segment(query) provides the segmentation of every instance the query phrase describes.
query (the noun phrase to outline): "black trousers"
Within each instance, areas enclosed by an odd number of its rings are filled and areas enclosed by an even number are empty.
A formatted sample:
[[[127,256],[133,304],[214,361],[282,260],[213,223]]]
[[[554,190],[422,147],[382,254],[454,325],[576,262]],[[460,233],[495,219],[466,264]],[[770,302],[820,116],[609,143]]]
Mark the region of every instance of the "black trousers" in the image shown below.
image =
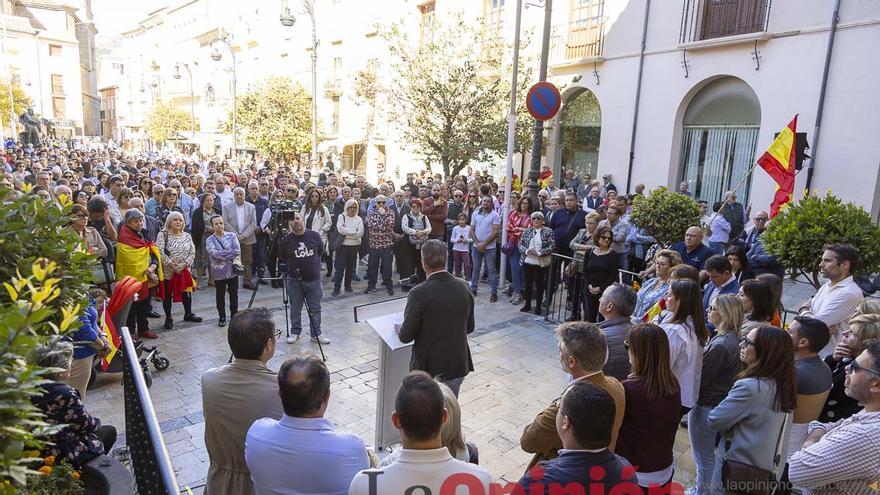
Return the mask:
[[[398,275],[402,278],[409,275],[413,272],[408,250],[410,245],[407,239],[402,239],[395,244],[393,249],[394,253],[394,257],[396,262]]]
[[[333,279],[334,283],[334,290],[339,291],[343,284],[346,289],[351,289],[352,277],[356,271],[360,246],[358,245],[342,245],[336,252],[336,264],[335,268],[336,272]]]
[[[216,305],[220,319],[226,319],[225,302],[226,293],[229,292],[230,309],[231,315],[235,315],[238,311],[238,276],[233,276],[232,278],[221,280],[214,279],[215,289]]]
[[[134,302],[131,307],[126,320],[126,325],[132,335],[139,334],[150,330],[148,316],[150,303],[151,296],[144,299]]]
[[[170,292],[170,280],[163,281],[165,293],[165,296],[163,300],[163,310],[167,319],[171,319],[172,300],[172,296]],[[192,294],[189,292],[183,292],[182,297],[182,304],[184,308],[184,314],[188,315],[192,314]]]
[[[535,308],[541,308],[544,293],[546,285],[546,277],[549,267],[543,267],[526,263],[523,263],[524,285],[523,297],[525,302],[525,306],[530,308],[533,307],[532,302],[532,297],[534,292],[535,298]],[[533,285],[536,285],[536,289],[533,291]]]

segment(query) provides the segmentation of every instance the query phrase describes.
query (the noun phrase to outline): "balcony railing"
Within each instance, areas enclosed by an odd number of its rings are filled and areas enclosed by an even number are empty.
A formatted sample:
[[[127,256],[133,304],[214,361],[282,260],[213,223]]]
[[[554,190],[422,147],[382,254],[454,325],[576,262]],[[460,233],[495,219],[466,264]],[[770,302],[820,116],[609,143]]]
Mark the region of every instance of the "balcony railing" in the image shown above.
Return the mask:
[[[684,0],[683,7],[680,34],[680,43],[686,43],[766,31],[772,0]]]
[[[551,38],[550,60],[552,64],[562,64],[582,60],[601,57],[603,52],[605,19],[604,15],[577,20],[554,26]]]

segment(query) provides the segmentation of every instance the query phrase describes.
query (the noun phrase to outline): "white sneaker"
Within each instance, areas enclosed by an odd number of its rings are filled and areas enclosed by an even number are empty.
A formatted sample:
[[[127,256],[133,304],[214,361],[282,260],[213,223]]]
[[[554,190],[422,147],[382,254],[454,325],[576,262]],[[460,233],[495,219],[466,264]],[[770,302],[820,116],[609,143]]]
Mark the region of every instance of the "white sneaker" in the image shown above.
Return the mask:
[[[314,342],[319,342],[323,345],[327,345],[331,343],[331,340],[323,335],[320,335],[316,338],[311,336],[311,340]]]
[[[291,335],[286,339],[288,345],[289,344],[296,344],[298,341],[300,337],[299,335]]]

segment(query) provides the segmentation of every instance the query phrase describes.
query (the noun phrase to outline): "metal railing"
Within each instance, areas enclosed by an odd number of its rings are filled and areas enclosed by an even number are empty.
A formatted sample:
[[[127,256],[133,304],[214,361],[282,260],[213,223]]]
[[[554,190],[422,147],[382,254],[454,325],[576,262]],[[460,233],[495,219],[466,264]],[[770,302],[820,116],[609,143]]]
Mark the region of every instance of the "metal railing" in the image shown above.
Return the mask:
[[[684,0],[683,5],[680,32],[680,42],[685,43],[765,31],[767,30],[769,16],[772,0]]]
[[[579,320],[584,320],[583,285],[583,273],[575,270],[572,274],[569,269],[572,263],[584,264],[582,260],[576,261],[571,257],[553,253],[550,268],[550,272],[547,277],[547,286],[545,291],[547,303],[544,308],[545,321],[553,323],[562,323],[569,320],[573,316]],[[638,279],[638,273],[626,270],[618,269],[618,282],[627,285],[631,285],[633,279]]]
[[[550,56],[551,63],[562,63],[568,61],[574,61],[603,56],[604,40],[605,16],[589,17],[554,26],[552,30]]]
[[[138,495],[154,494],[159,495],[179,495],[180,491],[162,435],[135,346],[127,327],[121,325],[120,330],[123,346],[123,379],[126,444],[129,452]]]

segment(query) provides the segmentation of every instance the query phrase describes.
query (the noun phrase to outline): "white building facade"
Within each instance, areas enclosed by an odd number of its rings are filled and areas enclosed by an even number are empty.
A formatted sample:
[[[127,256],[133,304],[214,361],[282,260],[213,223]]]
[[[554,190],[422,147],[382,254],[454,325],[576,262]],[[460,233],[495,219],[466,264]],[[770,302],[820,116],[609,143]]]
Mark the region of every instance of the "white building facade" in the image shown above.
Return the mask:
[[[632,190],[637,183],[674,187],[687,180],[691,193],[710,202],[720,200],[723,192],[736,186],[778,133],[798,113],[798,132],[805,132],[810,155],[796,181],[795,195],[803,195],[811,162],[814,166],[810,188],[824,194],[826,190],[865,207],[876,219],[880,210],[880,119],[876,118],[880,107],[880,65],[874,52],[880,45],[880,3],[860,0],[842,1],[830,60],[820,137],[816,142],[816,124],[834,2],[819,0],[702,0],[556,0],[554,7],[554,26],[549,78],[563,90],[564,108],[551,124],[548,160],[558,172],[570,168],[596,176],[611,173],[620,190]],[[739,200],[756,210],[769,208],[776,184],[758,167],[738,190]],[[638,90],[640,60],[644,62]],[[647,33],[641,50],[643,28]]]

